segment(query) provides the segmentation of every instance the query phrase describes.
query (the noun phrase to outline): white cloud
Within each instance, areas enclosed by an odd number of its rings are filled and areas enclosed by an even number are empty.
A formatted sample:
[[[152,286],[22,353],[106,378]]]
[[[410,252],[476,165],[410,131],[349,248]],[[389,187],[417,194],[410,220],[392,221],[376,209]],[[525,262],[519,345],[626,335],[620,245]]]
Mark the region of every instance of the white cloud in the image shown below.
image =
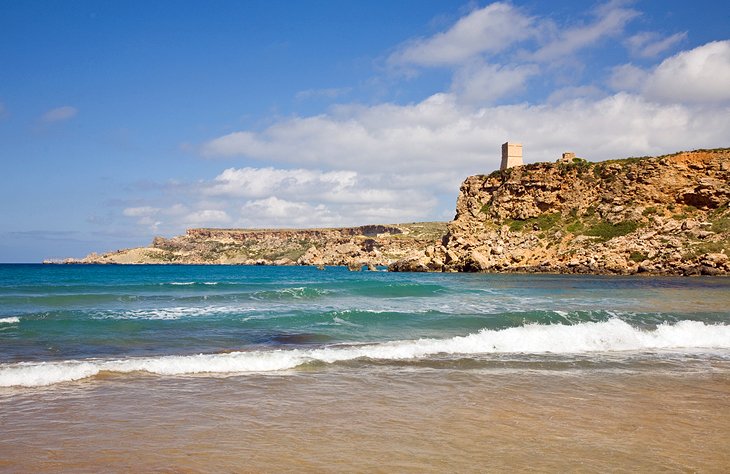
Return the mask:
[[[576,83],[585,67],[575,54],[580,51],[597,45],[606,39],[620,37],[631,20],[640,13],[623,5],[627,2],[611,1],[592,9],[589,22],[558,25],[550,18],[533,17],[507,3],[494,3],[469,13],[447,30],[427,38],[421,38],[405,43],[388,57],[389,65],[411,68],[442,66],[454,69],[450,90],[463,103],[482,105],[518,96],[527,89],[528,82],[539,75],[539,82],[548,87],[553,83],[577,89],[583,85]],[[646,38],[641,46],[647,52],[668,48],[675,39],[663,40],[657,36],[651,42]],[[238,141],[250,140],[250,136],[237,136]]]
[[[199,227],[203,227],[221,225],[230,223],[232,220],[226,212],[222,210],[208,209],[198,210],[186,215],[183,219],[184,223],[189,226]]]
[[[636,91],[640,90],[647,80],[648,73],[644,70],[631,64],[623,64],[625,65],[616,66],[611,69],[611,74],[608,80],[608,83],[611,88],[617,91]]]
[[[240,217],[236,222],[236,226],[247,227],[327,227],[349,225],[360,225],[370,223],[393,223],[413,221],[431,211],[435,203],[432,199],[426,198],[422,201],[408,201],[412,195],[410,191],[397,199],[393,198],[391,202],[379,204],[366,201],[341,205],[335,204],[288,200],[273,196],[263,199],[247,201],[240,207]]]
[[[240,222],[247,227],[306,227],[334,225],[341,216],[334,216],[323,204],[313,205],[303,202],[292,202],[272,196],[265,199],[255,200],[247,202],[242,206]]]
[[[687,32],[677,33],[667,37],[661,37],[657,32],[643,32],[632,36],[626,40],[626,44],[633,56],[643,58],[650,58],[655,57],[664,52],[670,49],[687,37]]]
[[[46,111],[41,117],[41,121],[45,123],[51,123],[69,120],[77,115],[78,111],[75,107],[69,106],[64,106],[56,108]]]
[[[480,61],[476,61],[456,71],[452,84],[452,91],[458,95],[461,100],[472,103],[488,103],[523,90],[526,82],[530,77],[538,74],[539,68],[535,65],[502,66],[494,64],[485,64]]]
[[[681,52],[663,61],[651,74],[648,78],[643,91],[647,97],[661,101],[687,103],[710,103],[730,100],[730,40],[712,42],[688,51]]]
[[[499,144],[508,139],[524,142],[526,156],[530,161],[555,159],[563,149],[585,150],[581,154],[588,159],[604,159],[636,154],[660,153],[695,147],[723,145],[730,134],[730,120],[728,107],[700,108],[690,105],[657,104],[638,95],[620,93],[599,98],[576,98],[555,104],[519,104],[477,108],[461,105],[452,94],[438,94],[416,104],[401,106],[388,104],[339,110],[339,114],[285,120],[259,133],[245,132],[248,140],[236,143],[226,136],[212,141],[206,149],[214,153],[220,140],[225,141],[224,153],[239,154],[260,160],[336,167],[370,173],[405,173],[409,174],[458,172],[462,175],[494,170],[499,164]]]
[[[228,168],[212,180],[185,184],[181,183],[172,190],[165,188],[167,193],[174,192],[178,199],[186,200],[190,205],[178,203],[164,207],[141,206],[125,208],[122,213],[126,217],[133,218],[135,223],[154,233],[161,231],[172,234],[181,232],[184,227],[318,227],[412,221],[434,212],[438,202],[433,193],[441,192],[444,185],[444,174],[434,175],[425,174],[423,180],[414,179],[411,175],[360,173],[349,171],[326,171],[313,169],[248,168]],[[452,191],[457,187],[461,177],[449,176],[447,190]],[[431,188],[426,193],[423,186]]]
[[[600,88],[590,85],[585,86],[567,87],[556,90],[550,94],[546,101],[548,104],[559,104],[568,101],[578,99],[600,99],[606,95]]]
[[[350,187],[354,184],[356,173],[348,171],[321,172],[303,169],[275,169],[271,167],[263,168],[252,168],[248,167],[241,169],[229,168],[216,177],[213,184],[205,190],[205,194],[238,197],[262,197],[284,192],[288,194],[301,195],[311,194],[312,190],[319,190],[326,188],[335,191]]]
[[[221,196],[229,203],[239,202],[240,198],[249,198],[242,208],[241,222],[246,225],[285,225],[284,217],[294,219],[289,225],[323,226],[339,220],[354,223],[360,218],[380,222],[393,216],[399,216],[405,219],[428,213],[437,204],[435,199],[419,189],[424,183],[408,182],[392,175],[357,173],[349,171],[326,172],[321,170],[301,169],[249,168],[225,170],[211,182],[204,185],[204,194]],[[253,188],[250,183],[258,183]]]
[[[448,30],[428,38],[422,38],[403,45],[389,56],[388,63],[396,65],[439,66],[459,64],[475,56],[486,52],[493,53],[501,51],[514,43],[530,38],[532,20],[508,3],[493,3],[483,8],[475,10],[459,20]]]
[[[532,59],[538,61],[551,61],[566,56],[606,38],[618,35],[623,31],[628,22],[635,18],[640,13],[632,9],[622,7],[619,2],[610,2],[597,8],[595,12],[596,20],[586,25],[558,28],[553,29],[557,32],[554,38],[531,55]]]

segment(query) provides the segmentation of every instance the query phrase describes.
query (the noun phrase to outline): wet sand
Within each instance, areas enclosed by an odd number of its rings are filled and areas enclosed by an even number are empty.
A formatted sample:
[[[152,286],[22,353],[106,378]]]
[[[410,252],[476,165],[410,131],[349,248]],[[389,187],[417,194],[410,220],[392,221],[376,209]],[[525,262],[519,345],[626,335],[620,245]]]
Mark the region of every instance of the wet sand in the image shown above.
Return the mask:
[[[0,470],[31,472],[112,472],[135,471],[189,472],[497,472],[516,469],[543,472],[728,472],[730,468],[730,361],[716,361],[699,371],[678,371],[644,368],[638,370],[464,369],[369,365],[357,368],[342,366],[298,370],[277,374],[224,377],[158,377],[142,375],[111,375],[45,388],[0,390]]]

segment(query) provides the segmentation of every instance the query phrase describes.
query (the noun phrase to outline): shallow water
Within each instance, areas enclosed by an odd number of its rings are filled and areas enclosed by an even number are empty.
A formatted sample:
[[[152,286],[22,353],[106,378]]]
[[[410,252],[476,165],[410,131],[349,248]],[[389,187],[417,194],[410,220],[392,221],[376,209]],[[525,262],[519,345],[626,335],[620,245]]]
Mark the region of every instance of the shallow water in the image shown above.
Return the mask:
[[[9,471],[180,471],[475,472],[532,469],[542,472],[655,471],[726,472],[730,467],[730,280],[719,278],[621,278],[576,276],[353,273],[337,268],[205,267],[190,266],[154,267],[0,266],[0,468]]]

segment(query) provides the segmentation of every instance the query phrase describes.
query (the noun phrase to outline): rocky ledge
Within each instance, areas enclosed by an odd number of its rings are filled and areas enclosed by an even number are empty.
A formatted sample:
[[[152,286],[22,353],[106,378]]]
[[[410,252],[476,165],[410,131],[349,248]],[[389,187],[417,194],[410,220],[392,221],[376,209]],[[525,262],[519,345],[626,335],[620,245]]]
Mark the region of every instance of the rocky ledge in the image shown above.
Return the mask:
[[[730,148],[676,153],[671,155],[614,160],[594,163],[578,158],[567,162],[530,164],[466,179],[460,189],[455,218],[442,242],[426,247],[420,255],[409,256],[390,265],[390,271],[538,272],[561,273],[686,275],[727,275],[730,271]]]

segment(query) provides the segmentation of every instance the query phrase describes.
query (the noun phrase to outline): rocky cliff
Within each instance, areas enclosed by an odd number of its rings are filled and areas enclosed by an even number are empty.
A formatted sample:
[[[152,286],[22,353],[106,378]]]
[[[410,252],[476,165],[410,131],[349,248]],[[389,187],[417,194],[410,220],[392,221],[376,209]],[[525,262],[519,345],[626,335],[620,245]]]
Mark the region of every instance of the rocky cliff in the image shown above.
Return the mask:
[[[441,241],[446,229],[446,223],[436,222],[389,225],[369,225],[356,227],[309,229],[188,229],[185,235],[169,238],[156,237],[149,247],[126,249],[103,254],[93,253],[81,260],[67,259],[60,263],[110,264],[248,264],[271,265],[346,265],[354,269],[388,265],[400,259],[406,259],[423,254],[423,249]]]
[[[592,163],[579,158],[555,163],[535,163],[466,179],[460,188],[455,219],[448,226],[448,233],[440,244],[428,246],[421,255],[404,259],[390,266],[392,271],[441,271],[532,272],[630,274],[636,273],[689,275],[730,273],[730,149],[687,151],[667,156],[635,158]]]

